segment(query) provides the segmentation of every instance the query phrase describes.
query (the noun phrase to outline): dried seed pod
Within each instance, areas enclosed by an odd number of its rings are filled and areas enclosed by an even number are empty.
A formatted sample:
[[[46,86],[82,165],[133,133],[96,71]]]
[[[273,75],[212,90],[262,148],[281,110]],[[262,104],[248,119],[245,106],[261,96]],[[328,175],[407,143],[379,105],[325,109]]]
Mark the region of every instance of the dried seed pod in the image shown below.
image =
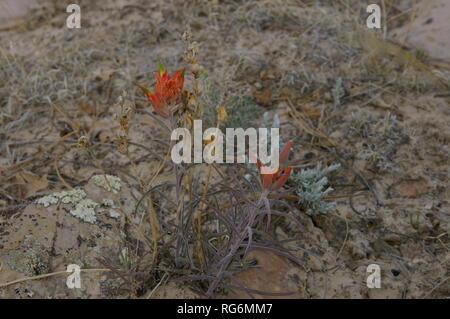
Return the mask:
[[[226,121],[228,118],[228,116],[225,107],[223,106],[218,105],[216,108],[216,110],[218,122],[219,125]]]

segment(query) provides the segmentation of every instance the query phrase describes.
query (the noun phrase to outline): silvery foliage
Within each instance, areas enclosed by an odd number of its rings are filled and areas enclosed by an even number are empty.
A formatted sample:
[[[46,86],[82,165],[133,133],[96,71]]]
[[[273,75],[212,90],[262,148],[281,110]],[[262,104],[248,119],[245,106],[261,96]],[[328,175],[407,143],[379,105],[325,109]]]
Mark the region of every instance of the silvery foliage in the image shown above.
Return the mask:
[[[340,168],[340,164],[334,164],[328,167],[322,169],[322,164],[320,161],[315,168],[309,169],[302,169],[299,173],[292,175],[291,179],[297,184],[295,191],[299,199],[299,203],[305,208],[308,215],[317,215],[326,213],[331,208],[335,205],[335,202],[325,202],[324,198],[334,189],[328,186],[328,179],[326,175],[335,170]]]

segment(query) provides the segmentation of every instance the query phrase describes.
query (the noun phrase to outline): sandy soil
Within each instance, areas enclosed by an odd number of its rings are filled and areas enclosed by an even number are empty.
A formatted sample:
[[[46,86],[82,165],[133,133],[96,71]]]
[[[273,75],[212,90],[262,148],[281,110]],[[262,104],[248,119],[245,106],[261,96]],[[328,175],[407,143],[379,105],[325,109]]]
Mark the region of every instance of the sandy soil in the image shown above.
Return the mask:
[[[385,40],[382,31],[367,30],[364,23],[367,15],[360,1],[283,1],[114,1],[104,4],[81,1],[82,29],[67,29],[65,6],[48,0],[24,17],[0,30],[0,298],[198,298],[205,290],[204,282],[179,282],[180,275],[199,275],[190,268],[174,269],[171,254],[165,254],[154,270],[147,243],[151,227],[137,206],[141,195],[135,178],[152,178],[166,149],[156,140],[167,138],[149,113],[151,107],[133,83],[151,86],[157,57],[172,71],[185,66],[181,36],[188,26],[199,47],[197,61],[208,71],[208,86],[203,89],[205,108],[213,110],[218,104],[238,109],[234,119],[254,126],[263,123],[263,113],[280,116],[282,135],[295,141],[292,159],[297,169],[339,163],[342,167],[328,176],[336,205],[325,214],[311,217],[295,200],[282,207],[303,226],[289,220],[275,219],[267,241],[290,252],[290,258],[267,250],[255,249],[234,264],[235,278],[253,293],[225,285],[214,294],[218,298],[390,298],[446,298],[450,296],[449,242],[450,200],[449,182],[450,134],[448,30],[450,10],[444,1],[436,0],[428,10],[412,6],[415,1],[385,1],[389,21]],[[129,134],[134,165],[114,145],[119,128],[117,100],[124,90],[134,113]],[[75,189],[85,193],[80,197],[46,206],[35,201],[56,192]],[[81,289],[67,289],[65,271],[67,264],[78,264],[83,268]],[[381,288],[369,289],[366,284],[369,264],[379,264],[381,271]],[[95,176],[109,174],[121,177],[117,191],[95,181]],[[78,204],[87,206],[92,199],[96,214],[95,221],[77,213]],[[175,181],[168,167],[163,168],[152,185]],[[171,206],[158,197],[160,220],[169,225],[174,217],[161,214]],[[77,147],[80,137],[85,135],[91,147],[89,154]],[[445,9],[435,10],[444,3]]]

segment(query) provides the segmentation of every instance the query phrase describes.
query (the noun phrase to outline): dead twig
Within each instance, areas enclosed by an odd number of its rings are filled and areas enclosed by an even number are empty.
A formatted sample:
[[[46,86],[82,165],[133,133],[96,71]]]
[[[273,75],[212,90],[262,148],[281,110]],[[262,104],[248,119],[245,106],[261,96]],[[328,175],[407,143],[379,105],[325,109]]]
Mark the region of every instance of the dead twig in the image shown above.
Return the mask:
[[[8,282],[6,283],[0,284],[0,288],[2,288],[15,284],[27,281],[33,280],[37,280],[54,276],[59,275],[65,274],[68,275],[73,273],[73,272],[65,270],[61,271],[59,271],[40,275],[29,277],[27,277]],[[80,272],[108,272],[111,270],[109,269],[80,269]]]

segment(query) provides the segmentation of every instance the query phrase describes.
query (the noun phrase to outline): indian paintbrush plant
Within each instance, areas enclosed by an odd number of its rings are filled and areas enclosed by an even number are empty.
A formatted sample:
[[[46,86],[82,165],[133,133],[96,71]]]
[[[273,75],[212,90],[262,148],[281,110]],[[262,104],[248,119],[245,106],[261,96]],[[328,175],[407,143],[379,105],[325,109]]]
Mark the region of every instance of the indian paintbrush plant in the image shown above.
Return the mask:
[[[172,185],[175,189],[174,207],[175,211],[174,264],[176,268],[190,268],[196,275],[179,278],[188,280],[197,279],[206,284],[206,296],[211,298],[225,279],[233,281],[231,274],[231,265],[234,260],[244,258],[257,242],[257,237],[254,233],[262,224],[265,218],[265,232],[270,230],[272,213],[281,214],[271,209],[276,199],[268,197],[281,190],[294,169],[286,163],[293,143],[290,139],[279,154],[280,167],[271,173],[262,173],[264,165],[257,159],[259,178],[259,190],[250,196],[246,187],[240,186],[235,187],[226,182],[217,183],[213,180],[212,175],[220,178],[223,174],[215,163],[192,165],[184,163],[171,163],[175,181]],[[189,65],[188,72],[179,69],[171,75],[158,60],[159,70],[155,76],[155,84],[152,90],[139,85],[159,119],[158,123],[172,130],[182,126],[192,130],[194,120],[201,119],[202,109],[199,97],[201,93],[198,81],[198,70],[200,69],[195,60],[195,44],[189,43],[185,54],[186,61]],[[228,117],[225,106],[216,105],[217,128],[224,124]],[[227,207],[218,197],[218,193],[229,194],[232,205]],[[243,175],[238,173],[239,168],[232,168],[236,172],[234,185],[243,184],[236,176]],[[191,90],[185,87],[185,75],[190,77]],[[174,147],[174,141],[170,142],[169,148]],[[159,236],[153,236],[154,240],[159,240]],[[206,145],[212,141],[203,141]],[[207,166],[202,169],[197,166]],[[204,187],[199,187],[202,181]]]
[[[285,187],[292,174],[294,169],[287,159],[294,144],[293,140],[287,141],[281,150],[276,152],[279,165],[273,170],[267,170],[267,160],[262,161],[259,155],[253,154],[249,147],[247,155],[255,160],[256,169],[252,170],[244,164],[220,164],[216,162],[198,163],[175,162],[169,157],[176,142],[171,139],[167,146],[167,154],[162,160],[152,179],[146,183],[140,181],[140,191],[142,195],[137,206],[145,207],[148,213],[151,232],[151,257],[153,267],[158,270],[165,256],[163,264],[167,266],[167,256],[173,261],[172,269],[178,281],[198,281],[205,297],[213,297],[221,288],[232,287],[242,289],[251,295],[250,290],[243,286],[233,277],[233,273],[243,268],[235,266],[245,264],[245,257],[251,249],[266,249],[287,257],[298,263],[297,259],[287,251],[269,245],[261,239],[263,233],[272,232],[272,216],[294,218],[287,212],[277,210],[275,204],[292,190]],[[196,62],[198,44],[192,41],[189,33],[185,33],[183,39],[187,45],[183,56],[188,67],[172,72],[168,71],[160,60],[157,61],[158,69],[155,75],[155,83],[152,88],[137,85],[146,97],[155,114],[150,114],[162,128],[170,133],[182,127],[194,133],[194,121],[202,120],[205,109],[200,76],[207,77],[207,71]],[[128,153],[128,124],[130,111],[122,106],[120,127],[122,132],[119,136],[120,146]],[[228,107],[218,102],[213,109],[216,113],[216,130],[229,123]],[[156,177],[166,165],[171,168],[174,179],[165,183],[155,184]],[[214,144],[216,135],[202,141],[205,146]],[[250,182],[247,176],[253,176],[252,180],[257,183]],[[212,146],[212,152],[218,152],[217,148]]]

